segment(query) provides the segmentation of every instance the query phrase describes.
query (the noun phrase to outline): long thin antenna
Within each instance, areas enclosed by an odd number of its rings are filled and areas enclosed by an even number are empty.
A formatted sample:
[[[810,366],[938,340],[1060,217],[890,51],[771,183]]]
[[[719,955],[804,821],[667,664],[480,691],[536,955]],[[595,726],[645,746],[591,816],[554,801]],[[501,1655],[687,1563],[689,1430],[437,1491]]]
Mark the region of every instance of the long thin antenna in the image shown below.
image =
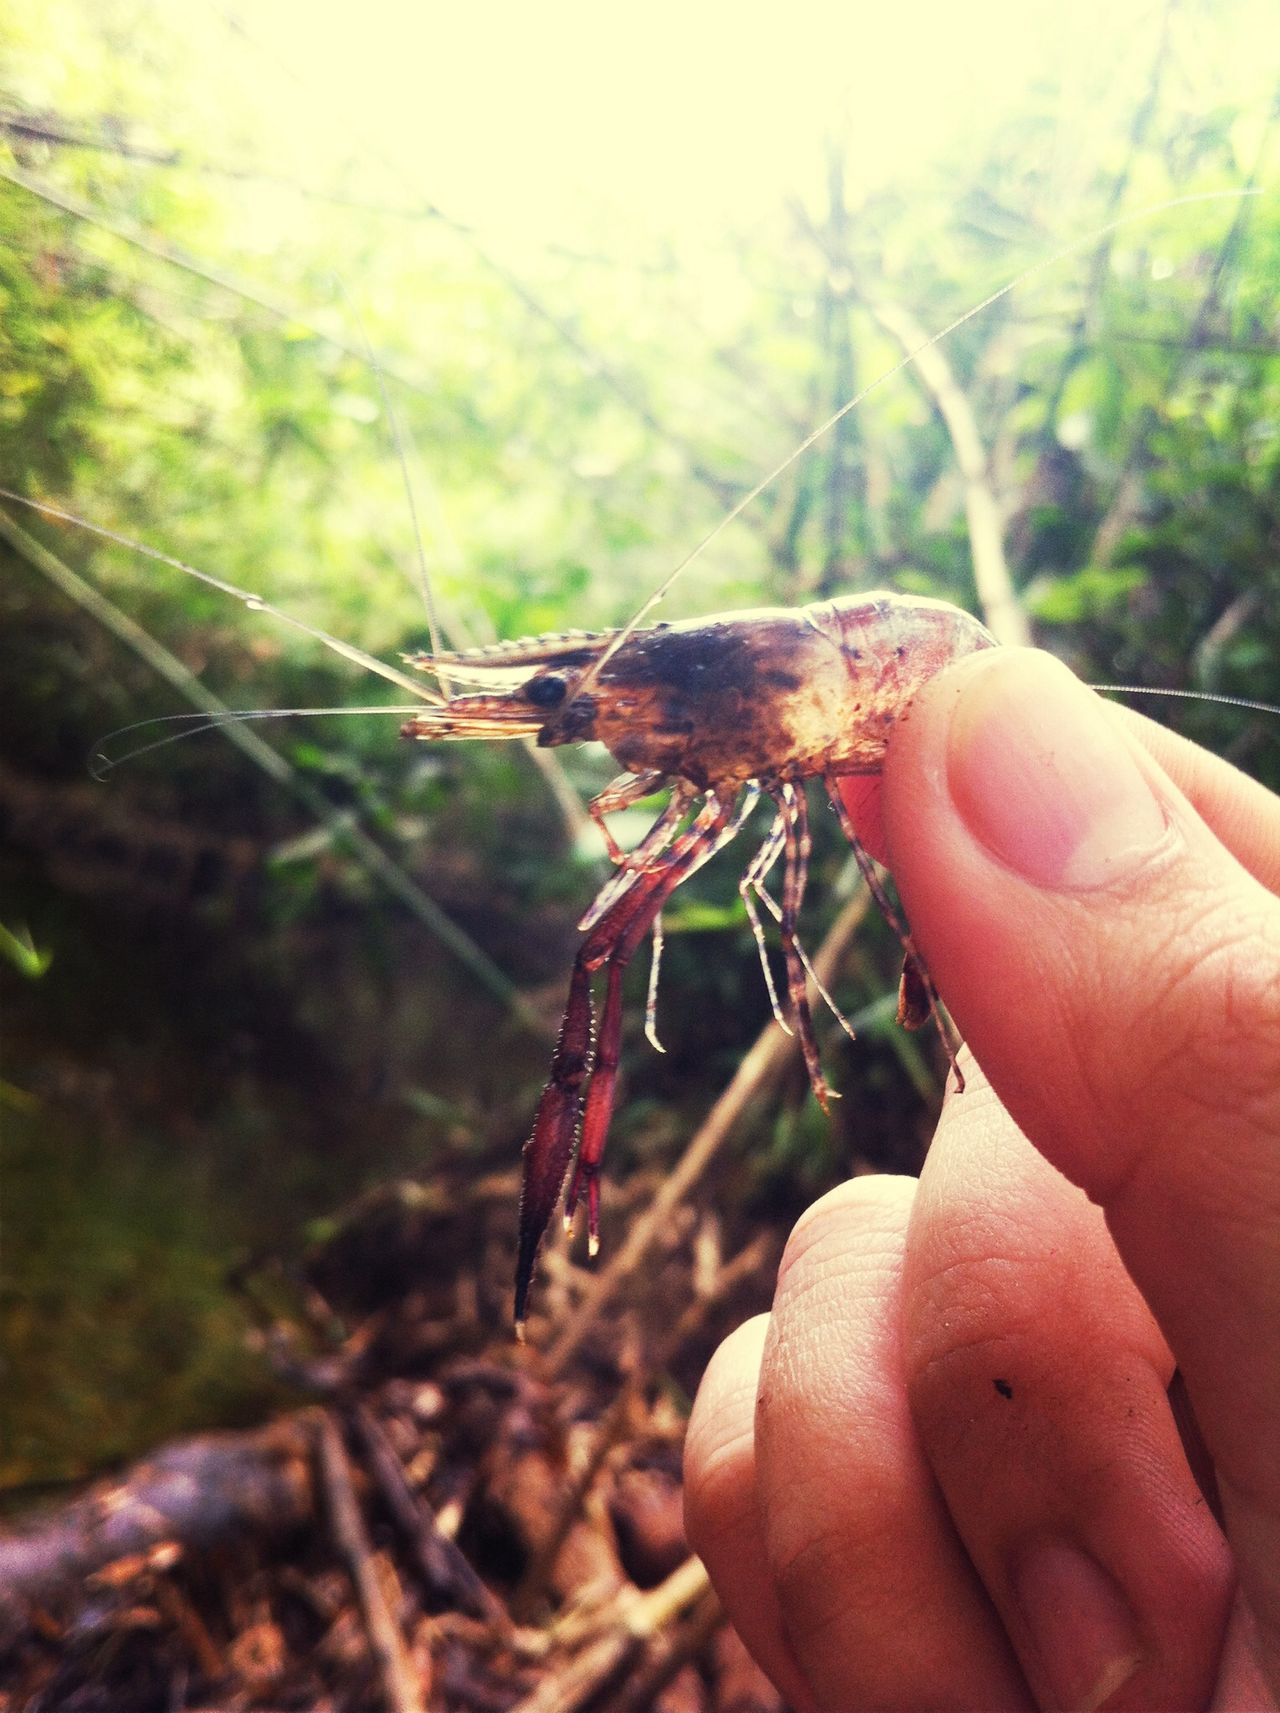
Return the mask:
[[[414,487],[412,482],[405,438],[399,415],[394,406],[383,369],[370,339],[364,319],[342,277],[335,273],[334,278],[355,322],[366,356],[366,361],[376,381],[384,414],[392,434],[414,537],[416,561],[416,581],[426,614],[432,655],[438,658],[444,651],[443,634],[425,553]],[[433,672],[445,701],[450,699],[449,685],[442,671],[434,666]]]
[[[1280,717],[1280,706],[1259,700],[1227,694],[1180,688],[1136,685],[1089,684],[1087,688],[1106,694],[1150,696],[1219,704]]]
[[[25,507],[53,520],[67,523],[156,562],[177,570],[244,604],[248,610],[266,615],[318,641],[335,653],[407,691],[420,701],[444,706],[446,699],[417,680],[378,658],[278,608],[262,597],[114,530],[88,521],[72,513],[0,487],[0,499]]]
[[[542,1037],[545,1025],[493,961],[399,865],[348,811],[338,811],[312,782],[244,722],[232,722],[224,728],[227,738],[269,777],[295,797],[317,821],[341,837],[364,871],[375,878],[513,1014],[520,1024]],[[0,509],[0,536],[54,586],[205,713],[222,712],[222,706],[190,670],[143,629]]]
[[[334,707],[302,707],[242,710],[229,709],[158,716],[116,728],[94,742],[88,760],[88,770],[96,781],[103,782],[112,771],[128,762],[177,742],[238,723],[300,717],[338,717],[354,715],[418,714],[420,703],[399,706],[382,704]],[[116,755],[108,754],[108,746],[133,733],[174,726],[182,728]]]
[[[573,695],[584,694],[598,679],[606,665],[668,593],[689,566],[778,479],[833,428],[887,382],[909,367],[921,352],[943,342],[971,320],[980,315],[1035,276],[1119,230],[1177,208],[1219,200],[1235,200],[1263,195],[1261,187],[1235,187],[1228,189],[1191,193],[1153,204],[1109,222],[1065,244],[1022,269],[1007,282],[913,348],[821,422],[789,454],[752,487],[680,561],[615,636],[607,648],[591,662],[573,688]]]

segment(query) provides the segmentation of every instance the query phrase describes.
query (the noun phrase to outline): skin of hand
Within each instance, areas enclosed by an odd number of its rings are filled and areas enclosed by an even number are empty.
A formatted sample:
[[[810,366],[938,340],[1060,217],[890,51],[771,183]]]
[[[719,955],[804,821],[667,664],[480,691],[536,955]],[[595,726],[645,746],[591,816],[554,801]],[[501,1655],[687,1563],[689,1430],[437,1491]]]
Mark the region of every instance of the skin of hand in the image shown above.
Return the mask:
[[[685,1450],[687,1530],[745,1642],[795,1709],[1274,1709],[1280,1675],[1280,923],[1280,802],[1224,763],[1087,691],[1056,661],[1028,650],[991,650],[944,673],[919,696],[893,735],[879,793],[852,781],[847,800],[894,873],[917,941],[969,1049],[967,1092],[950,1095],[920,1180],[861,1176],[829,1194],[798,1222],[783,1257],[772,1312],[742,1327],[717,1351],[698,1394]],[[1215,1473],[1223,1525],[1195,1481],[1166,1394],[1177,1364]]]

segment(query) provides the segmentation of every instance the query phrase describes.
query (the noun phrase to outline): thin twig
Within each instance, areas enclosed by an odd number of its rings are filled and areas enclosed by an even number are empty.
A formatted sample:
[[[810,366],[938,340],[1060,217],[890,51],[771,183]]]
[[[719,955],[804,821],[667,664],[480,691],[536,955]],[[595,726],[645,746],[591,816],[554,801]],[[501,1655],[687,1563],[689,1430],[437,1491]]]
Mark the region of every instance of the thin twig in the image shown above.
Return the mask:
[[[696,1334],[709,1313],[744,1277],[759,1270],[770,1247],[769,1233],[761,1232],[719,1270],[712,1291],[692,1298],[651,1351],[643,1368],[633,1368],[596,1427],[593,1441],[585,1459],[564,1494],[552,1526],[539,1544],[512,1598],[510,1607],[517,1622],[527,1621],[536,1610],[560,1552],[612,1447],[623,1437],[627,1422],[646,1381],[663,1371],[674,1355]]]
[[[710,1312],[728,1296],[743,1279],[759,1272],[775,1239],[768,1230],[758,1233],[729,1260],[718,1269],[712,1290],[689,1300],[667,1335],[660,1340],[650,1365],[651,1371],[659,1371],[669,1363],[674,1355],[699,1333]]]
[[[666,1637],[649,1662],[629,1679],[625,1687],[611,1705],[609,1713],[650,1713],[661,1693],[683,1668],[701,1654],[725,1619],[723,1609],[713,1590],[708,1588],[681,1624]]]
[[[516,1623],[532,1621],[557,1559],[610,1450],[622,1438],[639,1390],[637,1375],[632,1372],[596,1426],[591,1446],[581,1466],[574,1474],[563,1494],[550,1528],[539,1542],[511,1599],[511,1612]]]
[[[691,1556],[657,1588],[641,1595],[628,1585],[618,1595],[600,1640],[584,1649],[568,1666],[545,1679],[531,1694],[519,1702],[510,1713],[574,1713],[586,1706],[623,1671],[632,1669],[654,1637],[660,1634],[690,1606],[703,1601],[711,1590],[706,1571],[699,1560]]]
[[[695,1185],[748,1109],[782,1076],[799,1048],[797,1039],[785,1033],[771,1020],[747,1053],[731,1081],[646,1210],[633,1223],[623,1243],[610,1262],[596,1276],[547,1355],[545,1372],[550,1380],[562,1373],[621,1286],[661,1243],[671,1225],[674,1212]],[[865,917],[870,904],[869,895],[861,888],[842,910],[812,962],[822,982],[829,986],[847,947]]]
[[[352,1482],[349,1461],[333,1416],[325,1413],[318,1430],[319,1463],[333,1532],[354,1586],[386,1703],[392,1713],[426,1713],[416,1672],[399,1627],[387,1605],[373,1559],[372,1548],[361,1517]]]
[[[845,555],[852,546],[854,562],[867,560],[865,462],[860,456],[861,418],[850,412],[837,422],[827,444],[821,587],[827,592],[847,582],[852,568]],[[835,410],[858,390],[849,307],[836,269],[825,269],[821,294],[824,366],[829,375],[828,409]],[[827,151],[828,212],[824,238],[828,254],[848,256],[850,215],[844,185],[844,153],[831,139]]]
[[[1120,210],[1136,170],[1158,106],[1161,87],[1170,56],[1172,17],[1180,0],[1164,0],[1145,93],[1131,116],[1125,157],[1111,181],[1102,210],[1106,224],[1090,262],[1088,282],[1072,326],[1068,330],[1065,357],[1048,396],[1043,420],[1053,432],[1069,383],[1086,354],[1088,332],[1095,322],[1109,276],[1116,235],[1109,225]]]
[[[202,1674],[214,1684],[228,1676],[228,1663],[219,1651],[201,1615],[175,1583],[162,1576],[153,1584],[152,1595],[156,1605],[181,1636]]]
[[[597,849],[603,858],[605,851],[604,841],[586,809],[581,798],[568,778],[558,757],[548,750],[538,748],[536,739],[526,738],[520,742],[537,771],[541,774],[555,804],[568,837],[576,849],[586,839],[594,835]]]
[[[1194,681],[1200,684],[1213,684],[1223,656],[1229,646],[1262,608],[1265,598],[1263,590],[1256,585],[1245,589],[1234,598],[1206,631],[1193,650]]]
[[[950,437],[963,482],[974,578],[983,620],[1000,643],[1015,646],[1031,646],[1030,628],[1015,589],[1005,557],[1000,509],[991,483],[989,462],[971,406],[939,344],[927,344],[924,331],[900,305],[872,301],[868,306],[875,319],[906,352],[914,352],[914,370],[932,398]]]
[[[368,1456],[370,1468],[392,1517],[409,1541],[427,1586],[433,1593],[449,1595],[462,1610],[506,1632],[511,1623],[502,1605],[491,1593],[456,1543],[442,1532],[428,1503],[409,1486],[400,1459],[383,1428],[366,1405],[357,1403],[352,1412],[351,1420]]]

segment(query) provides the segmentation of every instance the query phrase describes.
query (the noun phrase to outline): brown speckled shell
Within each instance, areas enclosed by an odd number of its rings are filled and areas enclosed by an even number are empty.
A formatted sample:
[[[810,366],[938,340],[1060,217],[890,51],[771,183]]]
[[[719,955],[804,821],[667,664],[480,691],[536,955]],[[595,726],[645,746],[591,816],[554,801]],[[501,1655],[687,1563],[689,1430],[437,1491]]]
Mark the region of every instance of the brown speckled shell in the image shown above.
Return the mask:
[[[880,766],[889,732],[919,686],[951,662],[995,642],[972,616],[947,603],[878,592],[792,609],[749,609],[706,619],[639,630],[613,653],[586,693],[575,697],[573,682],[618,633],[541,638],[440,661],[480,680],[525,668],[524,680],[510,688],[459,697],[408,722],[405,733],[427,739],[535,735],[544,747],[597,739],[625,770],[685,779],[699,789],[730,793],[749,779],[791,781],[822,773],[869,773]],[[553,675],[564,682],[565,700],[555,709],[533,704],[528,686]]]

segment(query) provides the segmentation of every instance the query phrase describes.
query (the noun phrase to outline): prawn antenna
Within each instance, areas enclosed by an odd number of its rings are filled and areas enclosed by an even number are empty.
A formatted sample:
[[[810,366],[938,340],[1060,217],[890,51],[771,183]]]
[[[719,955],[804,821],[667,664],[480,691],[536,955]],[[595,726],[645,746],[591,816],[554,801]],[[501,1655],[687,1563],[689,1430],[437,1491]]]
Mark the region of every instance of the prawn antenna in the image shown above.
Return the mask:
[[[421,704],[415,704],[237,710],[227,709],[160,716],[118,727],[95,741],[87,759],[87,768],[93,778],[101,784],[117,768],[151,752],[190,738],[234,724],[285,718],[357,715],[417,714]],[[109,748],[132,734],[174,726],[181,728],[115,754]]]
[[[384,370],[370,339],[365,321],[344,280],[335,272],[334,280],[354,320],[368,367],[374,377],[379,393],[384,416],[391,432],[412,527],[415,547],[415,579],[426,615],[432,655],[438,659],[444,651],[443,633],[426,558],[403,426],[392,399]],[[449,700],[450,693],[446,678],[437,666],[432,668],[444,700]]]
[[[1030,263],[995,290],[915,346],[819,423],[790,453],[751,488],[679,562],[587,668],[574,686],[574,695],[583,694],[596,683],[605,666],[663,600],[683,573],[777,480],[848,415],[885,384],[913,364],[921,353],[947,340],[964,325],[985,312],[1034,277],[1118,231],[1178,208],[1221,200],[1239,200],[1263,195],[1262,187],[1244,186],[1190,193],[1151,204],[1096,227]]]
[[[1091,684],[1087,687],[1097,692],[1107,694],[1149,696],[1213,703],[1280,717],[1280,706],[1264,701],[1227,694],[1181,688],[1137,685]]]
[[[250,611],[263,614],[306,635],[351,662],[399,686],[420,701],[444,705],[446,698],[388,663],[278,608],[262,597],[114,530],[91,522],[64,510],[0,486],[0,499],[22,506],[57,522],[67,523],[153,561],[179,571],[214,589],[239,601]]]

